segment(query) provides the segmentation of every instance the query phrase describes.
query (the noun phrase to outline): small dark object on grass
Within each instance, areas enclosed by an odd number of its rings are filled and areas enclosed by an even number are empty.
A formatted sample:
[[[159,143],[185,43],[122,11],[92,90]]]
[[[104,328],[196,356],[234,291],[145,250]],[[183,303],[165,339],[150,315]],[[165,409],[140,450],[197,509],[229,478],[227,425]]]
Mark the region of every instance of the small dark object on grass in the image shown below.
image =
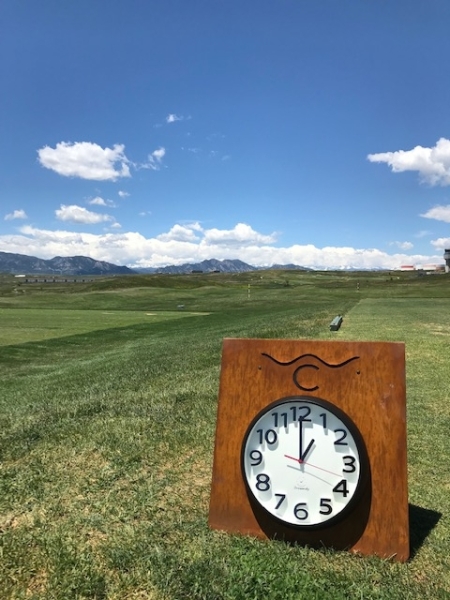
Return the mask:
[[[335,331],[339,330],[343,320],[343,317],[339,315],[335,317],[330,324],[330,331]]]

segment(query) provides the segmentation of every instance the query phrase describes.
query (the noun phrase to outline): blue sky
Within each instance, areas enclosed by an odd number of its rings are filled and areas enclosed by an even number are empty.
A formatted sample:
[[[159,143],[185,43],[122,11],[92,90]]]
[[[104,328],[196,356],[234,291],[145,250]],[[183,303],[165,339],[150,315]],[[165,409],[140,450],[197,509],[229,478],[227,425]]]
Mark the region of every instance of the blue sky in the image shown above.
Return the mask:
[[[144,267],[200,261],[207,258],[238,258],[257,266],[292,263],[319,268],[396,268],[403,264],[443,263],[443,249],[450,247],[450,2],[446,0],[257,0],[67,0],[2,0],[0,7],[0,250],[43,257],[82,255],[119,264]]]

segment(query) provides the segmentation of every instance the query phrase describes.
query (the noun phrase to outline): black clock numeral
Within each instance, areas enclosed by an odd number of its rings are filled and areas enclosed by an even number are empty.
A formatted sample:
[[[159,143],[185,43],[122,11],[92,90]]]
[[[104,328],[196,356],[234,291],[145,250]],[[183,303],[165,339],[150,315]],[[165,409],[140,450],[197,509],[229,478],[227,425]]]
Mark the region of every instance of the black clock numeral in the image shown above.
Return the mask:
[[[274,495],[280,498],[280,499],[277,503],[275,507],[275,510],[277,510],[281,505],[284,501],[287,495],[279,493],[274,494]]]
[[[259,435],[259,443],[262,444],[264,440],[265,440],[268,445],[272,445],[276,443],[278,438],[276,431],[272,429],[268,429],[265,433],[262,429],[258,429],[257,432]]]
[[[287,428],[288,424],[288,414],[286,413],[282,413],[280,414],[276,412],[272,413],[272,415],[274,418],[274,427],[278,428],[279,424],[279,421],[282,421],[283,423],[284,428]]]
[[[256,478],[257,480],[256,487],[258,491],[268,491],[270,488],[270,477],[266,474],[258,474]]]
[[[254,461],[250,463],[252,467],[257,466],[261,464],[263,459],[263,456],[261,452],[257,450],[252,450],[250,453],[250,461]]]
[[[356,460],[354,456],[345,455],[347,456],[343,456],[344,466],[347,468],[343,468],[343,472],[346,473],[352,473],[356,471],[356,468],[355,464]]]
[[[333,488],[333,492],[340,493],[345,497],[343,498],[347,497],[347,496],[350,492],[347,486],[347,480],[343,479]]]
[[[312,420],[308,418],[306,418],[310,415],[311,411],[311,408],[308,406],[300,406],[299,408],[299,412],[301,411],[305,411],[305,413],[304,414],[300,414],[298,418],[299,421],[305,421],[309,422]]]
[[[320,514],[327,515],[331,515],[332,511],[331,499],[325,498],[321,498],[320,502],[320,506],[322,510],[319,511]]]
[[[348,433],[346,430],[342,429],[336,429],[335,428],[334,433],[338,434],[342,434],[340,438],[335,440],[334,445],[348,445],[348,443],[344,441],[346,438]]]
[[[303,507],[307,506],[307,503],[302,502],[295,505],[294,509],[294,513],[295,517],[299,520],[305,520],[309,517],[308,511]]]
[[[322,413],[319,415],[322,419],[323,428],[326,429],[327,427],[327,415],[326,413]]]

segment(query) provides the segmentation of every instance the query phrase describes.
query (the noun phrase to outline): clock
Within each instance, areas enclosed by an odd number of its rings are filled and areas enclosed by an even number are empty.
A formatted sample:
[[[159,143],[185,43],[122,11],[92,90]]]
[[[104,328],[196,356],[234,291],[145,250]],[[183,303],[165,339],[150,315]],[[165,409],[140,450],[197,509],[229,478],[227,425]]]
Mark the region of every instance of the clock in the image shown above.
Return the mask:
[[[369,473],[368,457],[363,438],[352,419],[342,410],[335,405],[323,399],[307,396],[293,396],[280,399],[263,408],[252,420],[243,438],[241,454],[241,470],[248,494],[272,519],[286,526],[305,530],[325,528],[331,526],[348,515],[357,504],[362,492]]]
[[[252,339],[226,338],[223,345],[208,525],[213,529],[311,547],[348,551],[405,561],[410,554],[407,472],[405,346],[398,342],[365,342],[336,340]]]

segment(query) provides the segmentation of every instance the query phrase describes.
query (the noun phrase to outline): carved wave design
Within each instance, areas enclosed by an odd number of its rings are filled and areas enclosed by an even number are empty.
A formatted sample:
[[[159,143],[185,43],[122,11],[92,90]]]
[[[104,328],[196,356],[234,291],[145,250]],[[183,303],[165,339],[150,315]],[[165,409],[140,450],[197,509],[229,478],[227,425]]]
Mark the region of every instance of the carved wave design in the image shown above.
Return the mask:
[[[332,364],[327,362],[318,356],[310,353],[304,354],[297,357],[289,361],[285,362],[280,361],[267,353],[262,353],[262,355],[268,358],[277,364],[281,366],[289,366],[304,358],[308,357],[317,359],[321,363],[326,366],[330,368],[339,368],[344,366],[351,362],[360,358],[359,356],[354,356],[340,363],[336,364]]]
[[[291,366],[305,358],[310,359],[305,364],[301,364],[296,367],[292,375],[293,381],[296,386],[303,391],[312,392],[319,389],[319,385],[306,385],[299,380],[304,378],[303,377],[305,369],[311,369],[315,371],[320,371],[320,367],[313,363],[311,359],[316,359],[324,367],[332,369],[337,369],[343,367],[360,358],[359,356],[354,356],[340,363],[335,364],[329,363],[318,356],[314,354],[309,353],[301,355],[287,362],[283,362],[266,353],[262,353],[262,355],[268,358],[277,364],[283,367]]]

